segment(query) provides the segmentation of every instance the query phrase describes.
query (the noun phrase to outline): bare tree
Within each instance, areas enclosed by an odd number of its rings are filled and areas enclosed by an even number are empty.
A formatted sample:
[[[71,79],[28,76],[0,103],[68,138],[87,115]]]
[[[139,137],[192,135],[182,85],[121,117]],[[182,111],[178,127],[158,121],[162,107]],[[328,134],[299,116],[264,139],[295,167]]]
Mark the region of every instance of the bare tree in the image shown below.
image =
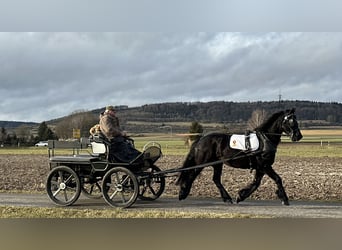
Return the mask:
[[[72,136],[72,128],[70,128],[70,123],[68,118],[65,118],[62,120],[56,125],[55,130],[55,131],[59,138],[65,139],[73,137]]]
[[[56,132],[59,137],[64,139],[71,138],[72,138],[72,133],[73,129],[80,129],[81,137],[88,137],[89,135],[89,130],[94,124],[98,123],[98,117],[90,112],[84,111],[76,111],[72,113],[72,114],[65,118],[56,125]]]
[[[5,128],[3,127],[1,127],[0,134],[0,146],[3,146],[5,141],[7,137],[7,132]]]
[[[263,109],[258,109],[254,111],[253,110],[251,117],[247,122],[247,129],[249,130],[253,130],[257,127],[263,123],[267,116],[267,112]]]
[[[16,131],[17,138],[19,138],[22,142],[26,142],[30,137],[30,127],[29,127],[25,125],[20,125],[22,126],[17,127],[15,131]]]

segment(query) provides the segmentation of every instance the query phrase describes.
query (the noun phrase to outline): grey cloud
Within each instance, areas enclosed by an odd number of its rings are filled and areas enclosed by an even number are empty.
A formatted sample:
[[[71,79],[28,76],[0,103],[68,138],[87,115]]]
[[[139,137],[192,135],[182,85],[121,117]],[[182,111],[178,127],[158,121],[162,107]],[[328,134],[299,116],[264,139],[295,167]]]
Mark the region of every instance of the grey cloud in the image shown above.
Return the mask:
[[[280,90],[285,99],[300,99],[320,101],[334,101],[341,102],[341,97],[335,93],[341,93],[341,72],[338,67],[342,62],[342,33],[336,33],[147,33],[136,32],[132,33],[0,33],[0,89],[1,107],[0,120],[15,120],[42,121],[69,114],[75,110],[100,108],[108,104],[133,106],[170,101],[207,101],[218,100],[235,101],[276,100]]]

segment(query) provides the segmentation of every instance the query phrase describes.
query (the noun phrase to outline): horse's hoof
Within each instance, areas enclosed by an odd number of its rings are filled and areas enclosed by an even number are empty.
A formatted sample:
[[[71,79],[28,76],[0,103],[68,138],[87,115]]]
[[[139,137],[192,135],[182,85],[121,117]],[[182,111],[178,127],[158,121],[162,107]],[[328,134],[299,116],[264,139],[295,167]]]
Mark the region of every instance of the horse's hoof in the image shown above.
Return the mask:
[[[240,204],[238,203],[242,201],[242,200],[239,196],[236,198],[236,204]]]
[[[178,195],[179,199],[179,200],[183,200],[187,198],[189,194],[189,191],[182,189],[179,191],[179,197]]]
[[[225,199],[223,200],[225,203],[234,204],[233,200],[231,199]]]
[[[289,201],[282,201],[282,205],[289,206],[289,204],[290,206]]]

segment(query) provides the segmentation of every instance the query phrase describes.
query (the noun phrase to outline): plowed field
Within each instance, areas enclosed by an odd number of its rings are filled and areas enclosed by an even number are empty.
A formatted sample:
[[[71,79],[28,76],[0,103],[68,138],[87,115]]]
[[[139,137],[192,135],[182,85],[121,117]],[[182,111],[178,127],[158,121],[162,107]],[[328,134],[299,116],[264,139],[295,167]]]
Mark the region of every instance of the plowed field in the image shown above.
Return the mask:
[[[282,177],[284,185],[290,200],[342,200],[342,158],[328,157],[311,158],[299,157],[292,157],[278,156],[274,165],[275,171]],[[4,192],[11,191],[45,191],[45,182],[49,169],[47,156],[43,155],[0,155],[0,191]],[[232,197],[236,196],[238,191],[253,179],[253,172],[225,167],[222,182]],[[212,180],[212,168],[210,167],[205,169],[194,183],[191,196],[212,197],[220,197],[217,189]],[[260,188],[250,197],[254,199],[277,199],[275,194],[276,186],[274,182],[265,175]],[[162,170],[181,166],[185,156],[165,156],[156,163]],[[176,176],[168,178],[164,195],[174,196],[178,194],[178,188],[175,184]]]

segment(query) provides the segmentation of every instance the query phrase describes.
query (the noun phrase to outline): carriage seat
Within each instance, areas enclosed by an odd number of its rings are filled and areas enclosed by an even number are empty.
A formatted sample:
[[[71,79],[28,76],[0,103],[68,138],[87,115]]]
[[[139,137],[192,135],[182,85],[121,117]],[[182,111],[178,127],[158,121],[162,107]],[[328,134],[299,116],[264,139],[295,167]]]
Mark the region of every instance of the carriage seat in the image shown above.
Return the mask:
[[[245,134],[234,134],[231,136],[229,144],[230,148],[245,151],[255,151],[259,149],[259,140],[255,132],[251,133]]]
[[[117,152],[111,152],[111,147],[113,147],[113,142],[112,140],[110,141],[105,137],[101,134],[95,134],[90,136],[90,138],[92,150],[92,154],[97,156],[104,157],[111,162],[124,163],[129,163],[131,164],[138,160],[138,158],[141,158],[142,154],[142,153],[132,160],[128,160]],[[129,143],[134,149],[134,143],[133,139],[128,138],[124,138],[126,139],[126,143]]]
[[[108,151],[108,147],[110,143],[108,141],[101,133],[96,133],[98,134],[94,134],[89,137],[92,153],[93,155],[105,157],[106,159]]]
[[[103,143],[95,142],[91,142],[92,152],[94,154],[105,154],[107,151],[106,145]]]
[[[150,142],[145,145],[142,152],[136,151],[136,156],[132,159],[126,159],[121,155],[116,152],[109,153],[110,148],[113,146],[110,141],[109,141],[104,137],[100,135],[92,135],[90,139],[90,143],[92,148],[92,154],[97,156],[106,157],[109,161],[114,162],[128,163],[134,165],[146,166],[150,166],[154,164],[162,155],[161,148],[161,144],[154,142]],[[125,138],[127,144],[130,144],[131,149],[135,149],[134,140],[130,138]],[[129,153],[131,152],[126,152]]]

